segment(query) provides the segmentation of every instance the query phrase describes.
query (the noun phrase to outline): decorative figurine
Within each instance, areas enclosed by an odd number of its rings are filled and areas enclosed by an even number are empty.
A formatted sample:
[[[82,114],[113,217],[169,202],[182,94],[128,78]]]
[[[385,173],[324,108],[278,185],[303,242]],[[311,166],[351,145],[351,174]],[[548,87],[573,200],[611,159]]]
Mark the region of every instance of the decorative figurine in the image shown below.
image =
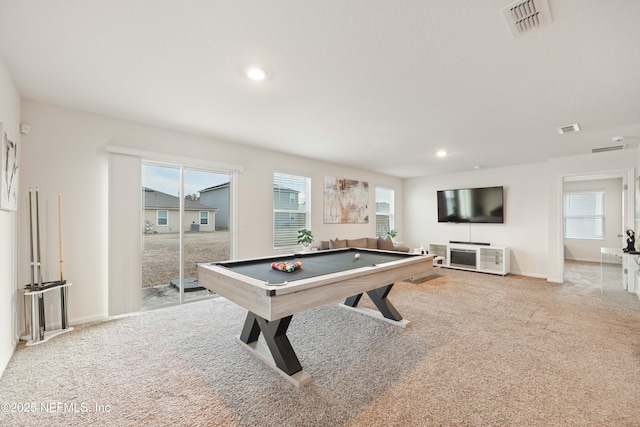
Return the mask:
[[[627,241],[627,247],[622,251],[627,252],[635,252],[635,234],[633,230],[629,228],[626,232],[627,236],[628,236]]]

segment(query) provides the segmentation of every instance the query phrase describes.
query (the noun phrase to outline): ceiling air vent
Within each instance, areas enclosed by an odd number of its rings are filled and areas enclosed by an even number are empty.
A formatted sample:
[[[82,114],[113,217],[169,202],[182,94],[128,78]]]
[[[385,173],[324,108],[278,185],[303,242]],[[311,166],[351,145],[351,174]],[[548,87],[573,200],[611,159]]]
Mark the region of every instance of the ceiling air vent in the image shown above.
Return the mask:
[[[618,144],[620,145],[616,145],[601,147],[593,148],[591,153],[598,153],[612,151],[622,150],[626,147],[625,146],[624,144]]]
[[[559,134],[564,134],[573,132],[577,132],[581,129],[579,129],[579,125],[577,123],[575,124],[567,125],[557,128]]]
[[[517,37],[543,26],[547,25],[552,22],[548,0],[521,0],[510,5],[502,9],[508,25],[513,35]]]

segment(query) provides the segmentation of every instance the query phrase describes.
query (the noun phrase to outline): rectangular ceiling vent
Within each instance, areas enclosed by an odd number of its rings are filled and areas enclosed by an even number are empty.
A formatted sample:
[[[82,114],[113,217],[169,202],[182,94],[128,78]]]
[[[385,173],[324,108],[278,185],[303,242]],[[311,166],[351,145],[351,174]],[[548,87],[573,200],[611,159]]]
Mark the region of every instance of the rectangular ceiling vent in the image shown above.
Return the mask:
[[[575,124],[567,125],[557,128],[559,134],[564,134],[574,132],[578,132],[580,129],[578,124],[577,123]]]
[[[593,148],[591,153],[598,153],[611,151],[615,151],[622,150],[625,148],[625,144],[618,144],[620,145],[616,145],[601,147]]]
[[[552,20],[548,0],[520,0],[502,9],[504,15],[508,25],[514,37],[517,37],[530,32],[540,27],[550,24]]]

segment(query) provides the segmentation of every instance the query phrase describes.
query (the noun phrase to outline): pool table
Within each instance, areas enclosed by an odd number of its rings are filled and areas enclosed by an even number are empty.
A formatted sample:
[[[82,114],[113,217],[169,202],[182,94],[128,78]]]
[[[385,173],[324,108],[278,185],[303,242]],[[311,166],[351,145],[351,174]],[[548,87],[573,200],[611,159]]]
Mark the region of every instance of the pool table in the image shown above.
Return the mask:
[[[249,310],[239,339],[248,348],[295,385],[300,386],[311,382],[311,376],[304,372],[286,334],[293,314],[324,304],[344,300],[342,306],[376,317],[402,327],[408,326],[409,322],[403,318],[389,300],[388,295],[394,283],[401,280],[423,278],[433,273],[433,256],[367,249],[348,248],[241,260],[198,264],[198,280],[200,285]],[[291,272],[278,271],[271,268],[272,262],[296,262],[301,262],[301,268]],[[356,307],[365,291],[379,311]],[[257,340],[262,332],[267,347]]]

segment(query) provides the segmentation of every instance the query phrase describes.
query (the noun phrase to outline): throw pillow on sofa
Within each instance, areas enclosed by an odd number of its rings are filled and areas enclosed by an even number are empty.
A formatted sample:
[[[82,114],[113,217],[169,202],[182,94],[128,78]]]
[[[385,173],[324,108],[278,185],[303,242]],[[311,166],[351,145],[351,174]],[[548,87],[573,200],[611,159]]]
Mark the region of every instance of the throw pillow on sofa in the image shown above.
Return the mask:
[[[346,248],[347,246],[347,241],[345,240],[340,240],[336,238],[335,240],[331,240],[330,238],[329,245],[329,249],[333,249]]]
[[[383,237],[379,237],[378,240],[378,249],[391,251],[395,250],[395,246],[393,242],[390,238]]]

